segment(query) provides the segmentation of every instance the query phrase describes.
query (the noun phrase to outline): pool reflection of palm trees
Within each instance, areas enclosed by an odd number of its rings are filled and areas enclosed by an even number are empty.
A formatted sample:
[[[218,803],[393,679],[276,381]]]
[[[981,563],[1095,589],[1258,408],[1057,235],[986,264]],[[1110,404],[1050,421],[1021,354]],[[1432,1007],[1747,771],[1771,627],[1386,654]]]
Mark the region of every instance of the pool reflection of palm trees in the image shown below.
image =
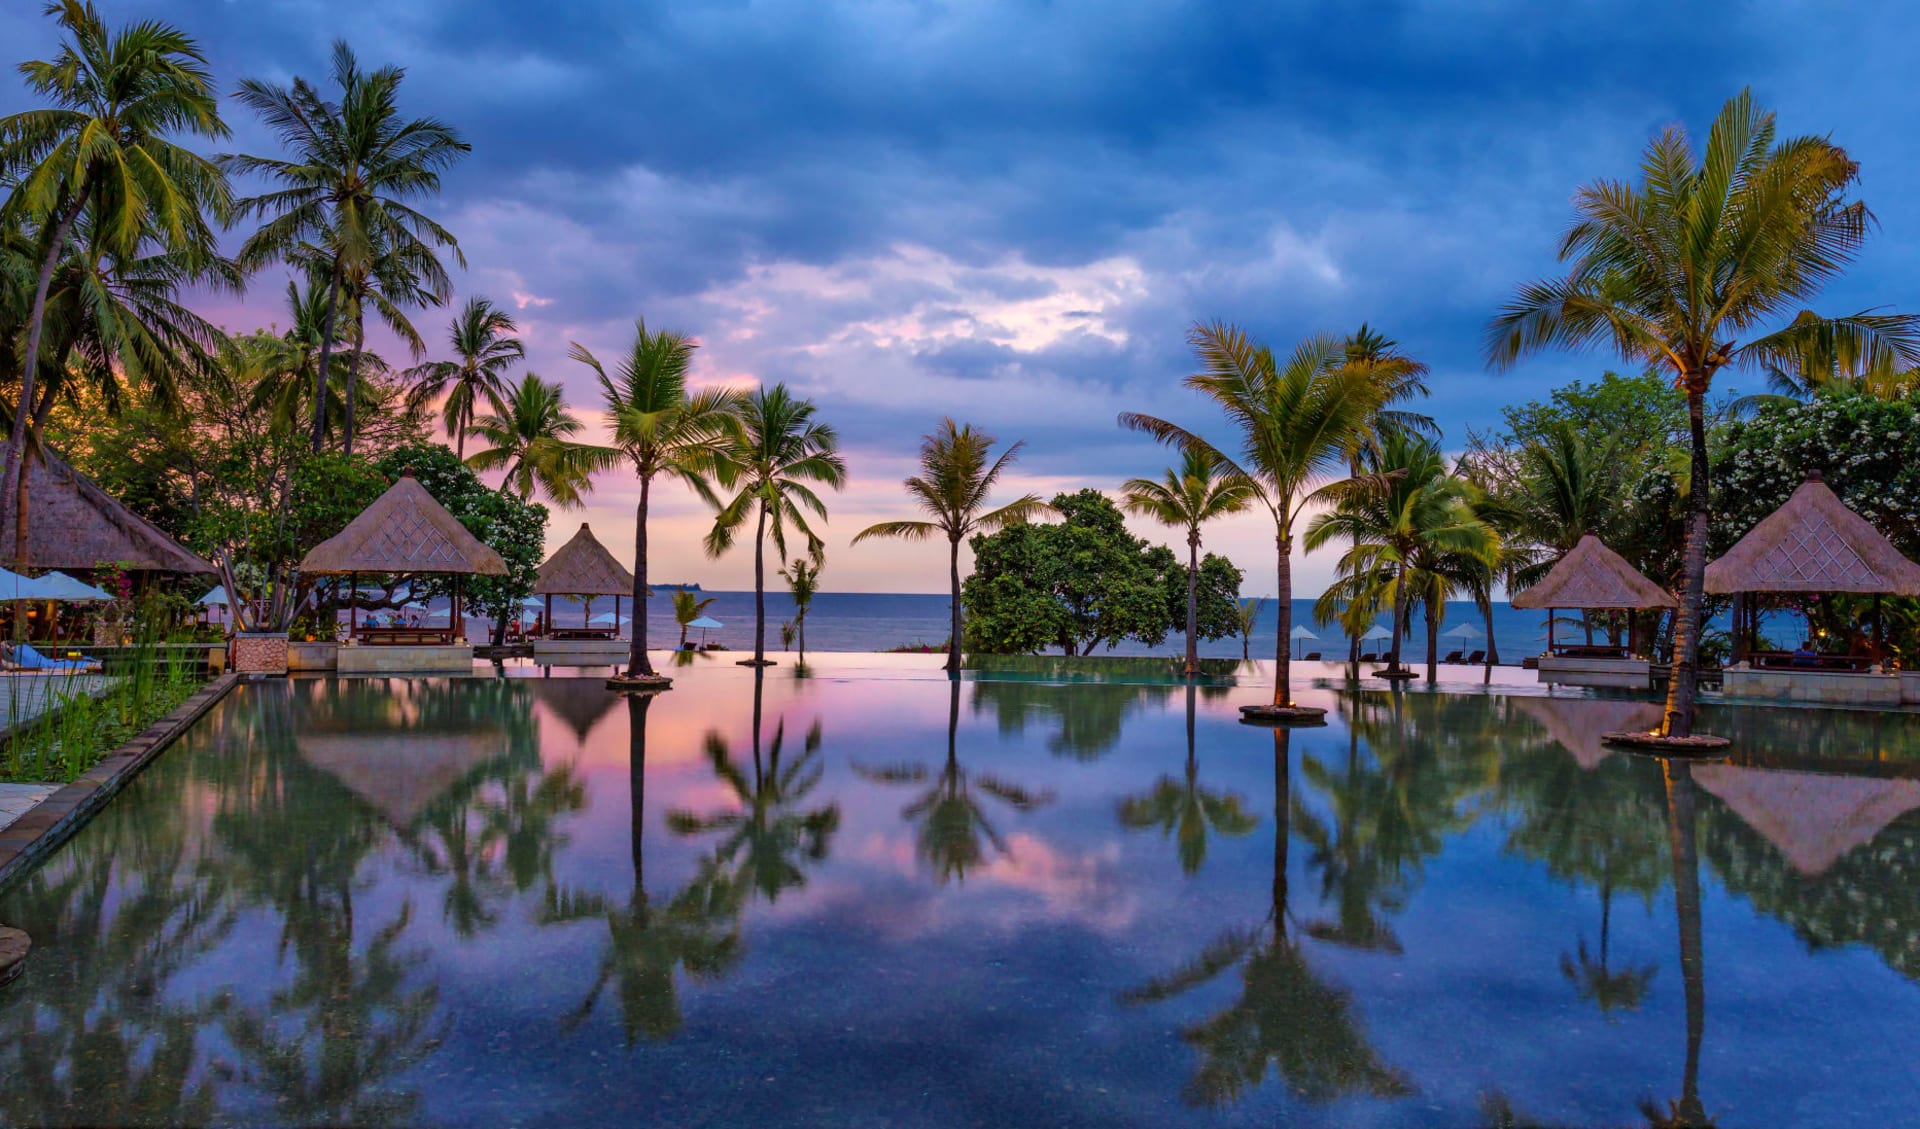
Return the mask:
[[[622,905],[599,895],[550,887],[542,922],[554,924],[593,919],[605,922],[609,940],[588,993],[562,1023],[569,1030],[588,1019],[611,984],[618,1003],[626,1045],[631,1048],[642,1038],[653,1041],[671,1038],[683,1025],[676,974],[681,970],[696,981],[721,978],[738,963],[741,953],[739,918],[744,894],[712,860],[703,860],[693,880],[670,897],[656,902],[645,889],[644,839],[647,720],[656,695],[643,693],[627,696],[630,731],[630,836],[633,879],[630,895]]]
[[[1380,1060],[1352,1012],[1348,993],[1320,979],[1289,929],[1287,867],[1291,805],[1288,729],[1273,729],[1275,836],[1270,906],[1266,919],[1254,928],[1229,930],[1185,966],[1121,996],[1122,1003],[1145,1006],[1175,998],[1239,966],[1241,993],[1229,1007],[1183,1028],[1180,1036],[1202,1056],[1185,1093],[1190,1104],[1225,1107],[1264,1083],[1271,1069],[1293,1094],[1316,1104],[1347,1097],[1400,1097],[1414,1092],[1406,1077]]]
[[[668,812],[668,827],[681,836],[721,835],[712,860],[729,872],[734,883],[774,903],[783,891],[806,885],[805,866],[824,862],[841,819],[837,801],[810,808],[805,805],[825,774],[820,759],[822,729],[818,719],[807,730],[799,756],[782,765],[786,738],[785,717],[778,719],[763,757],[762,725],[765,673],[756,667],[753,695],[751,777],[735,763],[729,746],[719,732],[709,731],[704,746],[711,771],[726,785],[738,807],[708,815],[679,810]]]
[[[968,773],[959,762],[957,746],[961,682],[956,676],[951,681],[945,764],[936,778],[920,765],[907,764],[873,767],[855,766],[856,772],[869,781],[891,785],[918,786],[933,781],[901,814],[917,826],[917,855],[931,867],[941,884],[955,878],[964,880],[966,873],[985,862],[989,845],[998,856],[1010,855],[1008,844],[989,819],[979,797],[985,795],[1020,813],[1031,812],[1053,801],[1051,791],[1034,792],[994,776]]]
[[[1258,825],[1258,818],[1245,810],[1244,802],[1237,794],[1209,790],[1199,785],[1195,734],[1197,686],[1190,684],[1186,688],[1186,754],[1184,782],[1164,775],[1149,792],[1122,799],[1117,813],[1122,826],[1134,830],[1156,828],[1176,838],[1182,870],[1189,875],[1196,874],[1205,860],[1210,833],[1236,837],[1251,833]]]
[[[1663,761],[1667,800],[1669,845],[1673,863],[1675,904],[1686,1009],[1686,1046],[1680,1098],[1670,1101],[1664,1112],[1650,1103],[1643,1105],[1643,1112],[1654,1129],[1700,1129],[1714,1124],[1699,1095],[1698,1077],[1705,1022],[1704,962],[1701,893],[1698,869],[1696,796],[1691,764],[1683,760]]]

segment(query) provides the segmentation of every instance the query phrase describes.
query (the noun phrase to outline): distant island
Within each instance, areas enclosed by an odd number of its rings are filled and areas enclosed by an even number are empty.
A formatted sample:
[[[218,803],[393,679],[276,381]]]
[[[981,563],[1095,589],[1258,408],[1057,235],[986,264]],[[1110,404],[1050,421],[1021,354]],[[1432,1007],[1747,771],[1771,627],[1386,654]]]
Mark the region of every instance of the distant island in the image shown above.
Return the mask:
[[[678,589],[688,591],[697,592],[702,590],[699,583],[670,583],[652,582],[649,586],[657,590]]]

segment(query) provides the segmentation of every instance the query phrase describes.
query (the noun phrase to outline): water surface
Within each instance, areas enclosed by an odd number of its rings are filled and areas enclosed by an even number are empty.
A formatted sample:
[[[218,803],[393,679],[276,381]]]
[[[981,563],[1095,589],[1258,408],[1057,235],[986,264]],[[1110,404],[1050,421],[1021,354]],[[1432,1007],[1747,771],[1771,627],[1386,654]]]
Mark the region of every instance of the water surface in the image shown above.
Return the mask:
[[[844,657],[764,676],[718,661],[680,670],[677,689],[652,700],[614,698],[595,679],[300,680],[243,685],[42,868],[0,895],[0,921],[28,929],[37,944],[24,978],[0,996],[0,1123],[880,1125],[1641,1125],[1678,1115],[1729,1126],[1880,1126],[1909,1120],[1920,1094],[1920,743],[1914,717],[1747,708],[1708,719],[1740,742],[1735,761],[1687,767],[1605,752],[1596,734],[1652,715],[1640,703],[1531,696],[1313,692],[1332,724],[1291,733],[1241,726],[1233,710],[1261,689],[948,680],[925,661]]]

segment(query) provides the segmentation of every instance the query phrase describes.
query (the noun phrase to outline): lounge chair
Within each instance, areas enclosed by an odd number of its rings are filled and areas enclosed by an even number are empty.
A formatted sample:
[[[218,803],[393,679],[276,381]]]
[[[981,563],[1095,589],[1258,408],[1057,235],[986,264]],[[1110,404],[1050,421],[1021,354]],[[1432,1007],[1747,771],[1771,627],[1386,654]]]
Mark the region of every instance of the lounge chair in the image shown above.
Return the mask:
[[[1358,661],[1365,663],[1378,663],[1380,659],[1377,653],[1369,652],[1361,654]]]
[[[1468,665],[1481,664],[1486,656],[1485,650],[1477,650],[1470,653],[1464,661]]]
[[[42,655],[30,645],[23,642],[12,646],[8,660],[18,670],[57,673],[93,673],[102,670],[100,662],[89,660],[60,660],[50,659]]]
[[[1441,661],[1443,664],[1457,664],[1461,662],[1464,651],[1460,650],[1456,650],[1447,654]]]
[[[1321,661],[1323,652],[1315,651],[1306,654],[1303,661]]]

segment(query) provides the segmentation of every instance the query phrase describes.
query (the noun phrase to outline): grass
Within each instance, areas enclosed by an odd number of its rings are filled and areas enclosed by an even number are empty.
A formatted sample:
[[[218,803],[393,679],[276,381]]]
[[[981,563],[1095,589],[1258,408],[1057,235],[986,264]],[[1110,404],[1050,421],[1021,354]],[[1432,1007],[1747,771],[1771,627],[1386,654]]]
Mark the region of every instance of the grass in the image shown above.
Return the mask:
[[[100,686],[98,677],[69,673],[5,678],[0,694],[12,695],[16,704],[32,682],[50,697],[49,705],[39,715],[14,730],[0,747],[0,782],[70,782],[94,766],[107,754],[183,703],[202,685],[197,658],[177,651],[161,651],[153,640],[135,644],[124,670]]]

